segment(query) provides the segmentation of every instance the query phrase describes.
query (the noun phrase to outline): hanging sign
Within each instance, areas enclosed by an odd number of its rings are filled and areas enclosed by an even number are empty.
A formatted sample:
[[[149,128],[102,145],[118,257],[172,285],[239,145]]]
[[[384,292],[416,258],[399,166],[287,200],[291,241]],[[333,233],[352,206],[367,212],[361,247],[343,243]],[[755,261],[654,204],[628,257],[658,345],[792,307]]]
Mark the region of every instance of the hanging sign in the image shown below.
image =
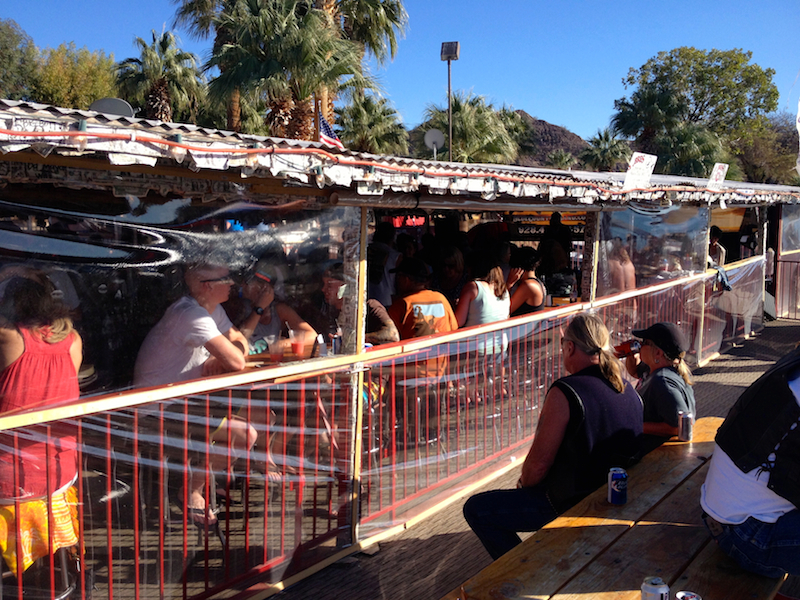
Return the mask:
[[[707,184],[707,189],[715,191],[720,191],[722,188],[722,183],[725,179],[729,166],[728,164],[722,163],[716,163],[712,171],[711,175]]]
[[[649,187],[651,176],[657,160],[657,156],[638,152],[634,152],[631,157],[623,186],[623,191],[627,191],[635,189],[640,189]]]

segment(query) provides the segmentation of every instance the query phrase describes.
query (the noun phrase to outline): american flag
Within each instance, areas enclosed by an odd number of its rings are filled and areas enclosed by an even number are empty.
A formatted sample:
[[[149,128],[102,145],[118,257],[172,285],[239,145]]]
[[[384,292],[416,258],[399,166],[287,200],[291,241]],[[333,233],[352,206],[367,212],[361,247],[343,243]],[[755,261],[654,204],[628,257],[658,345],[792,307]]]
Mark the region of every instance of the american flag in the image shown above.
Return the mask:
[[[335,133],[330,125],[320,111],[319,114],[319,139],[321,142],[344,151],[344,146]]]

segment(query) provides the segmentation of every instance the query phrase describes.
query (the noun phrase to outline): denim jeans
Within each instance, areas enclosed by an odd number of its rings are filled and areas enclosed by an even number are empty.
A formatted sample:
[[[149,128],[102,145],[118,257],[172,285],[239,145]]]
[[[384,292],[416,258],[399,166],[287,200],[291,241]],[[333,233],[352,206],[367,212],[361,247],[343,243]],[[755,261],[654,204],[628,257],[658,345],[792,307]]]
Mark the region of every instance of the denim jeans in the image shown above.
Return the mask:
[[[795,576],[800,575],[800,510],[795,509],[779,518],[775,523],[764,523],[750,516],[743,524],[733,525],[721,524],[711,520],[704,512],[703,519],[705,524],[722,550],[745,569],[770,578],[782,577],[785,572]]]
[[[464,517],[493,559],[497,559],[522,542],[516,532],[525,531],[536,531],[557,517],[558,514],[552,506],[541,485],[517,489],[489,491],[469,497],[463,508]]]

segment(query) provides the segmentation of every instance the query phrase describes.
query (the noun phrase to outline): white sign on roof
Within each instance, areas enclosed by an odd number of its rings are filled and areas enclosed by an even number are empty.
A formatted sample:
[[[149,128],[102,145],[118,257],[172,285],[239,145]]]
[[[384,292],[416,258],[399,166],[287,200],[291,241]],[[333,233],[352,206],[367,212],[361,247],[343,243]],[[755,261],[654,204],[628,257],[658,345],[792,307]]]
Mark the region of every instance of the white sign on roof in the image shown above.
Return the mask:
[[[729,166],[728,164],[722,163],[715,163],[715,164],[708,182],[707,188],[711,190],[718,191],[722,190],[722,183],[725,179]]]
[[[634,152],[630,160],[628,170],[626,174],[623,186],[623,191],[648,188],[650,183],[650,179],[654,169],[657,160],[657,156],[638,152]]]

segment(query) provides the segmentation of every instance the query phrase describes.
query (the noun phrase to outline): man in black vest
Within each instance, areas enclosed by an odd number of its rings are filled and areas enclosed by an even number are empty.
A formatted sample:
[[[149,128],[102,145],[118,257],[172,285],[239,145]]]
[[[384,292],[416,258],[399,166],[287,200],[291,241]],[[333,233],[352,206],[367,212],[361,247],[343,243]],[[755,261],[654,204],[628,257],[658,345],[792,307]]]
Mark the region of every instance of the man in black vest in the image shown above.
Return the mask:
[[[800,576],[800,431],[800,347],[782,358],[743,393],[726,418],[716,436],[716,445],[701,496],[704,522],[722,550],[735,559],[743,568],[768,577],[779,577],[786,573]]]

